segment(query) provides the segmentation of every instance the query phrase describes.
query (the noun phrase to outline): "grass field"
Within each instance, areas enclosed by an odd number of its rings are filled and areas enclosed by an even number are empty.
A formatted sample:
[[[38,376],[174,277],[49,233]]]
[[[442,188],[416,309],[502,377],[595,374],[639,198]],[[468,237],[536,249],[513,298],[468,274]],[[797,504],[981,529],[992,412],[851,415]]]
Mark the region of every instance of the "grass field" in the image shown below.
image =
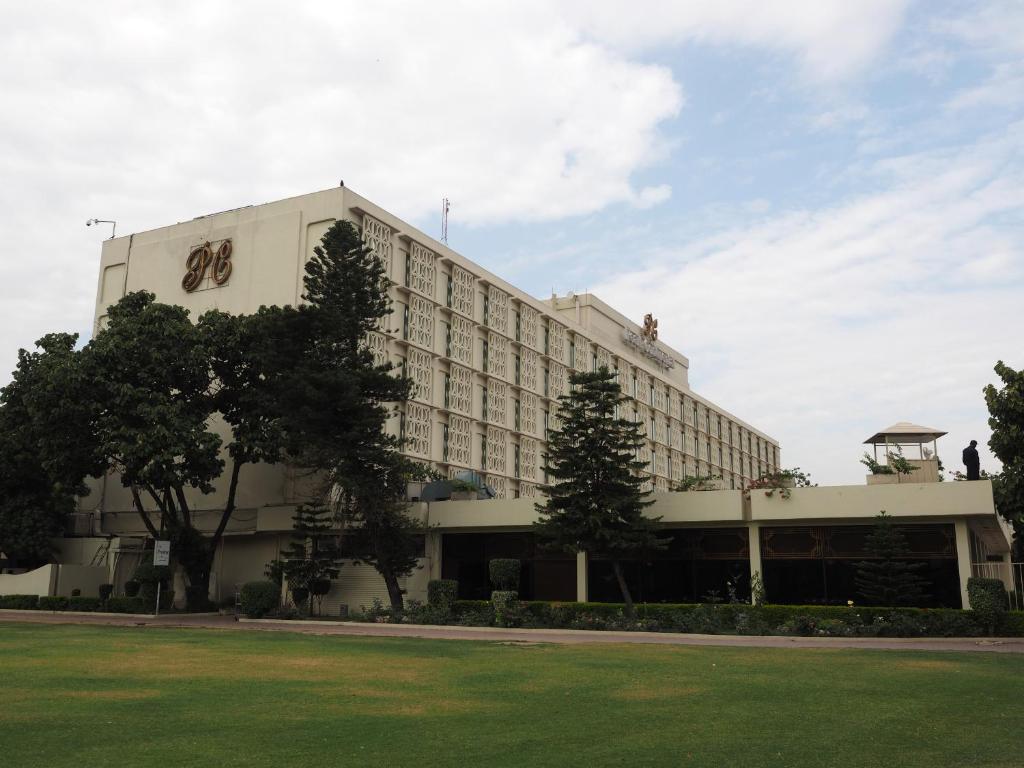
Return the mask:
[[[234,766],[601,766],[1024,766],[1023,657],[1014,655],[834,650],[749,649],[657,646],[527,646],[477,642],[321,637],[259,632],[0,624],[0,764],[6,768]]]

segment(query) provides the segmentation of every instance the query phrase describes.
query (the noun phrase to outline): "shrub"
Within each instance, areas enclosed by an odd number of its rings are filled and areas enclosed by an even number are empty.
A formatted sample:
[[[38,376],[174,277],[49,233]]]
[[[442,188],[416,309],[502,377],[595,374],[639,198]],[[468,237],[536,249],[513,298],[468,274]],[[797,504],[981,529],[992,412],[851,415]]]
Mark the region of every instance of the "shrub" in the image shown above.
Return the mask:
[[[138,597],[151,613],[155,609],[157,597],[157,583],[142,583],[138,592]],[[160,590],[159,603],[161,610],[166,610],[172,608],[175,592],[163,585]]]
[[[81,595],[81,589],[77,588],[76,588],[71,591],[71,597],[80,597]]]
[[[518,559],[495,558],[489,562],[489,570],[490,580],[496,591],[503,591],[518,592],[520,579],[521,563]]]
[[[241,609],[243,614],[250,618],[260,618],[278,608],[280,603],[280,587],[272,581],[257,581],[245,583],[241,591]]]
[[[111,597],[107,601],[104,607],[107,612],[133,614],[140,614],[148,612],[139,597]],[[147,610],[152,611],[152,606]]]
[[[38,603],[39,597],[36,595],[22,595],[14,594],[12,595],[0,596],[0,608],[6,609],[27,610],[33,610],[38,608]]]
[[[98,589],[99,599],[104,602],[110,598],[112,594],[114,589],[114,585],[109,583],[99,585]]]
[[[72,596],[68,601],[67,610],[76,611],[92,612],[101,610],[102,606],[102,602],[100,598],[94,597]]]
[[[144,562],[137,566],[133,579],[141,585],[150,584],[154,585],[159,582],[166,588],[170,585],[172,574],[171,570],[169,566],[157,566],[148,562]]]
[[[432,580],[428,582],[428,605],[441,609],[447,612],[451,610],[457,600],[458,584],[457,580],[441,579],[437,580]]]
[[[68,598],[64,596],[40,596],[38,600],[38,610],[61,611],[68,610]]]
[[[980,623],[987,631],[989,635],[994,635],[1008,609],[1008,596],[1002,581],[998,579],[971,577],[968,581],[967,589],[971,608]]]
[[[491,593],[491,602],[494,608],[495,623],[501,627],[516,626],[521,618],[518,603],[518,593],[510,590],[496,590]]]
[[[140,588],[139,582],[133,579],[131,579],[125,582],[124,592],[126,597],[133,598],[137,596]]]
[[[442,625],[447,623],[451,615],[449,610],[445,610],[437,606],[426,604],[422,604],[419,600],[407,600],[403,619],[405,623],[435,625]]]

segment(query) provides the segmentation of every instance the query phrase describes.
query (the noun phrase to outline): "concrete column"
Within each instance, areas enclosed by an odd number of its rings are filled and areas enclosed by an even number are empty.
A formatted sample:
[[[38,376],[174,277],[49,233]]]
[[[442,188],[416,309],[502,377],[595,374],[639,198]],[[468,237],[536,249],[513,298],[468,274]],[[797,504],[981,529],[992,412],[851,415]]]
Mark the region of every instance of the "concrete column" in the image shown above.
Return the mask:
[[[970,535],[966,519],[960,518],[955,521],[955,540],[962,601],[963,609],[971,608],[967,591],[967,583],[972,574],[971,561]]]
[[[576,585],[576,600],[579,602],[588,602],[588,565],[586,552],[577,552]]]
[[[1000,572],[1005,587],[1009,593],[1015,592],[1015,583],[1012,564],[1012,553],[1008,551],[1002,555],[1002,562]]]
[[[760,533],[760,523],[748,523],[748,537],[749,559],[750,575],[752,583],[755,574],[759,574],[763,585],[764,581],[764,575],[762,567]],[[751,603],[755,602],[751,593]]]
[[[441,579],[442,553],[442,534],[435,530],[428,530],[425,536],[425,552],[428,568],[428,576],[429,580]]]

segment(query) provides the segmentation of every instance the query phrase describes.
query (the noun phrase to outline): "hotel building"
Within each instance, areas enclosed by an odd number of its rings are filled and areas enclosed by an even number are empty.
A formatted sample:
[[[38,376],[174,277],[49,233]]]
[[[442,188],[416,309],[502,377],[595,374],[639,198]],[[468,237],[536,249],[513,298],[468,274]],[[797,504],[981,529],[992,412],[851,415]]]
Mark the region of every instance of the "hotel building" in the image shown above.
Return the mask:
[[[535,599],[616,600],[609,564],[597,558],[550,553],[538,547],[531,530],[543,477],[542,461],[548,430],[557,429],[557,396],[567,391],[571,371],[614,369],[628,399],[626,409],[648,437],[642,454],[654,492],[649,514],[659,516],[670,546],[627,565],[637,600],[683,602],[725,595],[730,585],[745,593],[755,573],[762,577],[772,602],[842,602],[854,598],[853,574],[873,519],[883,508],[906,530],[915,558],[927,561],[934,605],[966,606],[966,579],[985,564],[1008,563],[1010,533],[995,513],[990,482],[939,483],[936,457],[921,457],[915,482],[795,489],[787,496],[742,491],[752,479],[781,465],[779,441],[689,388],[689,359],[656,338],[653,317],[637,324],[591,294],[535,299],[345,187],[219,213],[106,241],[102,250],[94,329],[102,329],[108,307],[130,291],[149,290],[162,302],[186,306],[194,319],[209,309],[248,314],[262,305],[299,304],[305,265],[327,229],[340,218],[353,222],[387,267],[393,312],[369,342],[378,359],[395,361],[415,383],[415,393],[388,427],[404,435],[406,453],[450,477],[469,470],[482,474],[496,499],[411,502],[411,512],[426,524],[421,565],[404,583],[409,597],[423,599],[429,578],[456,578],[463,598],[488,595],[487,562],[497,556],[523,560],[522,597]],[[241,583],[262,578],[265,565],[288,545],[295,506],[310,500],[306,481],[286,466],[245,466],[234,513],[218,553],[210,588],[213,599],[230,598]],[[146,532],[117,476],[97,479],[60,547],[59,567],[95,568],[94,580],[124,583],[143,554]],[[327,610],[356,609],[387,593],[373,568],[348,563],[326,599]],[[225,488],[189,499],[197,526],[213,530],[224,503]],[[886,441],[933,442],[942,433],[908,425],[883,432]],[[683,493],[669,492],[684,476],[720,476],[720,490]],[[186,278],[188,256],[205,247],[210,268]]]

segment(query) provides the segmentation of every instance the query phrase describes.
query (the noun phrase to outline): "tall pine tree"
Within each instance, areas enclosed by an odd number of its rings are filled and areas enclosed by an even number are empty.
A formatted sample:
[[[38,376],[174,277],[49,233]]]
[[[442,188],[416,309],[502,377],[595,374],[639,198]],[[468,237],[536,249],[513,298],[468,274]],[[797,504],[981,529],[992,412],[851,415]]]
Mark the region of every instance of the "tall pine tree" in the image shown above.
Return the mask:
[[[648,550],[663,548],[666,543],[656,536],[658,518],[645,517],[642,510],[653,502],[646,499],[650,492],[644,490],[646,465],[636,458],[645,441],[637,423],[618,416],[619,408],[626,400],[612,372],[604,367],[594,373],[572,373],[569,393],[560,396],[558,416],[560,427],[549,435],[545,470],[554,481],[545,487],[546,502],[537,505],[539,520],[535,525],[535,532],[553,548],[568,552],[582,552],[610,559],[628,616],[634,613],[633,602],[622,568],[622,561],[636,557]]]
[[[883,510],[877,518],[873,531],[868,535],[865,545],[866,552],[875,559],[858,562],[855,583],[866,604],[878,606],[917,606],[928,598],[927,589],[929,582],[919,574],[927,565],[922,562],[910,562],[910,553],[904,534],[893,525],[892,519]]]
[[[305,269],[303,305],[296,310],[284,310],[282,323],[290,340],[282,340],[302,353],[289,353],[295,363],[290,373],[281,379],[279,408],[289,454],[294,464],[322,473],[325,480],[324,496],[336,502],[335,510],[344,530],[346,549],[354,559],[373,565],[386,583],[393,610],[402,610],[404,601],[400,581],[415,569],[420,549],[419,523],[408,515],[405,497],[408,479],[422,475],[424,469],[400,455],[401,439],[385,430],[389,415],[410,397],[412,380],[397,374],[390,362],[377,363],[368,345],[368,333],[382,331],[392,310],[387,293],[389,283],[383,262],[363,242],[354,224],[340,220],[328,230]]]

